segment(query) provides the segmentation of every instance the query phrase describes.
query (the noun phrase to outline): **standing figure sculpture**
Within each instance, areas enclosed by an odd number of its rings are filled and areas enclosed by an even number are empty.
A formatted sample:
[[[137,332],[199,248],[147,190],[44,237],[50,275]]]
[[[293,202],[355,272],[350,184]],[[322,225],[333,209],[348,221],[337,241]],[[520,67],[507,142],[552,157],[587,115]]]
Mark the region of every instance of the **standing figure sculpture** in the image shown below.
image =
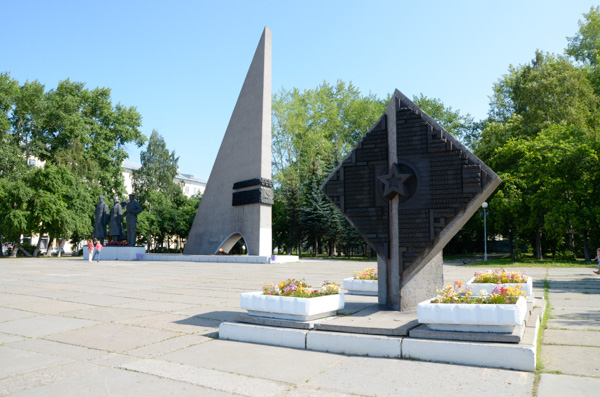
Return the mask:
[[[117,197],[114,197],[114,204],[110,211],[110,215],[109,234],[111,241],[122,241],[124,233],[123,231],[122,222],[123,217],[122,208]]]
[[[135,200],[135,194],[129,194],[129,203],[122,203],[125,207],[125,212],[127,232],[127,242],[130,247],[134,247],[136,243],[137,215],[142,212],[142,208],[140,204]]]
[[[99,240],[103,246],[104,240],[107,236],[107,226],[109,222],[109,212],[108,205],[104,201],[104,196],[100,194],[99,198],[99,202],[95,209],[95,216],[94,231],[93,236]]]

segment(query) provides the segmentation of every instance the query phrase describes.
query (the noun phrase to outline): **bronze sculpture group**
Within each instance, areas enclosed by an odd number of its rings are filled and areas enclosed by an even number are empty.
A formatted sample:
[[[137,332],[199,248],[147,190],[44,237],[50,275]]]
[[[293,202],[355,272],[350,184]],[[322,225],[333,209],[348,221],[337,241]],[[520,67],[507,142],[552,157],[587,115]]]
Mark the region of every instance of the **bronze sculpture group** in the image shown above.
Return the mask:
[[[98,239],[103,246],[106,236],[110,237],[110,241],[114,241],[118,242],[126,240],[129,246],[135,246],[136,240],[137,215],[142,212],[142,207],[135,199],[135,194],[129,194],[129,202],[119,202],[118,197],[114,197],[114,204],[109,210],[108,206],[104,201],[104,196],[99,196],[99,202],[96,207],[95,212],[94,237]],[[126,218],[126,227],[127,233],[126,235],[122,224],[123,216]]]

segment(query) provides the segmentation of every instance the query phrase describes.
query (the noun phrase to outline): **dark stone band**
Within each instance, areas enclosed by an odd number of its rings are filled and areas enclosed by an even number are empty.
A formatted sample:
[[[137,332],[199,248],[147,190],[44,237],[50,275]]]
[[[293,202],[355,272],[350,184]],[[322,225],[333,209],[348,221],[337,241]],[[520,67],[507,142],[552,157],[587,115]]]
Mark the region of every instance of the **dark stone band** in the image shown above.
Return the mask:
[[[252,204],[257,204],[273,205],[274,201],[274,196],[273,191],[269,188],[260,187],[260,188],[242,191],[233,193],[232,202],[232,206],[238,206]]]
[[[260,186],[268,188],[273,188],[273,181],[269,179],[265,178],[254,178],[252,179],[251,179],[234,183],[233,188],[235,190],[248,187],[255,186]]]

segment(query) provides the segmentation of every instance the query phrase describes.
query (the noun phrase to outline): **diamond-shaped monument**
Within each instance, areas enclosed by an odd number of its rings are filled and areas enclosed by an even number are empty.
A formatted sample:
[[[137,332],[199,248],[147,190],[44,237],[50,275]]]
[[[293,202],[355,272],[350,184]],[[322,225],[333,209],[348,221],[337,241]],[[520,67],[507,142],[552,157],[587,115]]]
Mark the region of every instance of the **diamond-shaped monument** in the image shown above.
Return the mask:
[[[339,166],[331,174],[320,188],[378,254],[379,282],[378,302],[395,310],[413,310],[420,301],[436,296],[436,288],[443,285],[442,260],[442,249],[477,210],[502,181],[496,174],[408,98],[396,89],[384,114]]]

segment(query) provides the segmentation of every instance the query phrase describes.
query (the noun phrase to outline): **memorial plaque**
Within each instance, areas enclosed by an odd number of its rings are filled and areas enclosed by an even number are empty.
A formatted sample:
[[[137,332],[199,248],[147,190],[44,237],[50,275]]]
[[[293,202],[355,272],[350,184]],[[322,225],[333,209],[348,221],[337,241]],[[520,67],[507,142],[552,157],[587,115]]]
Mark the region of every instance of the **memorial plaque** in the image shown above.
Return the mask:
[[[417,297],[407,296],[406,291],[420,290],[420,294],[435,294],[435,288],[442,285],[441,263],[437,272],[417,288],[413,285],[407,288],[408,283],[418,280],[417,274],[441,252],[443,248],[501,182],[495,173],[403,94],[396,90],[384,114],[320,188],[377,253],[380,269],[379,302],[397,310],[409,309],[416,304]]]

